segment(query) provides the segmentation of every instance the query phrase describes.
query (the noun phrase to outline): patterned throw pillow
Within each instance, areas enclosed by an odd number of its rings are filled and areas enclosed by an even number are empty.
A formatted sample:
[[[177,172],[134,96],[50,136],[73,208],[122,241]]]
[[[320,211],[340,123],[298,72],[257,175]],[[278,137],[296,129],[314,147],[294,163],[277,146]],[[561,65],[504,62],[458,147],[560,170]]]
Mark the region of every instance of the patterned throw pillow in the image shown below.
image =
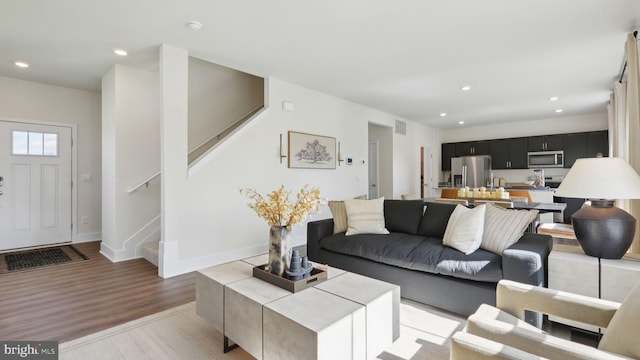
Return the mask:
[[[516,242],[521,237],[528,226],[538,215],[538,210],[521,210],[505,209],[487,202],[484,226],[484,233],[480,247],[486,250],[502,255],[504,250]]]
[[[486,205],[481,205],[471,209],[457,204],[449,219],[445,232],[443,240],[443,244],[453,248],[467,255],[472,253],[478,249],[483,238],[483,233],[485,217],[485,213]]]
[[[333,234],[343,232],[347,231],[347,215],[345,206],[344,201],[329,201],[328,205],[333,216],[334,228]]]
[[[344,201],[329,201],[328,206],[332,214],[334,223],[334,234],[347,231],[347,224],[347,215],[345,206]],[[366,194],[355,197],[354,199],[366,200]]]
[[[388,234],[389,232],[385,227],[384,210],[384,198],[382,197],[374,200],[346,200],[345,204],[348,222],[348,228],[346,232],[346,236],[358,234]]]

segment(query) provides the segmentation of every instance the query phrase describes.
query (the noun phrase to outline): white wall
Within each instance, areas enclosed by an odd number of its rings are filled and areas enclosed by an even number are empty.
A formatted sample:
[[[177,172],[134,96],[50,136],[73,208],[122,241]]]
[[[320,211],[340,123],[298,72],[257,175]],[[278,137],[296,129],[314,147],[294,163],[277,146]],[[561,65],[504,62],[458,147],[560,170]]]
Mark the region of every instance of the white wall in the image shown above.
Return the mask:
[[[567,133],[593,131],[608,130],[608,115],[604,113],[579,116],[560,116],[552,118],[528,121],[488,125],[473,127],[461,127],[453,129],[446,129],[442,130],[442,143],[506,138]]]
[[[160,127],[158,98],[159,92],[158,73],[116,65],[104,75],[102,92],[103,98],[103,172],[105,176],[103,180],[103,221],[104,227],[101,252],[113,261],[118,261],[140,256],[139,247],[145,241],[160,240],[160,189],[159,178],[149,182],[148,188],[144,186],[132,193],[127,192],[160,170]]]
[[[263,104],[264,98],[264,87],[262,78],[198,59],[189,57],[189,111],[188,115],[189,127],[188,131],[189,143],[189,150],[192,151],[226,128]]]
[[[91,181],[83,182],[78,179],[74,179],[78,191],[77,206],[77,212],[78,218],[73,220],[77,233],[76,242],[98,240],[101,236],[101,125],[101,98],[99,93],[56,86],[4,77],[0,77],[0,117],[45,122],[72,124],[77,125],[77,156],[78,176],[91,175]],[[82,224],[77,220],[86,216],[89,224]]]
[[[322,196],[331,199],[345,199],[367,192],[367,170],[368,122],[393,127],[396,118],[391,115],[273,78],[267,79],[268,108],[230,139],[189,169],[186,162],[188,101],[186,96],[188,55],[186,51],[163,45],[161,52],[161,94],[163,191],[162,210],[163,214],[160,275],[166,277],[267,251],[268,225],[247,207],[248,199],[238,191],[242,188],[251,187],[262,193],[270,192],[282,184],[294,192],[306,184],[320,187]],[[354,165],[343,164],[335,169],[289,169],[279,158],[279,135],[291,130],[334,137],[340,142],[343,156],[353,158]],[[306,224],[294,226],[292,237],[295,245],[305,244]],[[312,220],[330,217],[329,209],[325,206],[320,213],[312,216]],[[294,111],[284,111],[281,104],[285,100],[293,103]],[[407,176],[394,168],[394,178]]]
[[[411,122],[407,122],[407,135],[394,134],[394,147],[393,151],[394,157],[394,197],[398,199],[404,194],[420,194],[420,147],[427,149],[431,148],[433,152],[432,171],[436,187],[440,170],[440,154],[441,150],[440,134],[440,130],[427,127]],[[429,162],[425,157],[425,178],[428,173],[427,167]],[[429,193],[425,191],[425,197],[429,197]]]

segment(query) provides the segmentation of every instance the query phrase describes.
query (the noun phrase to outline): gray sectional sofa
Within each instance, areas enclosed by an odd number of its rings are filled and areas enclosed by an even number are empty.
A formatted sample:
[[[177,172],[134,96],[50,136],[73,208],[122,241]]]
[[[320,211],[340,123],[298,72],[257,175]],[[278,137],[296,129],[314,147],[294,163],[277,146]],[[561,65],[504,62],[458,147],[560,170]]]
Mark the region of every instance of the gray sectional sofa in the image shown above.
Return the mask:
[[[481,249],[467,255],[443,244],[442,240],[450,216],[456,205],[433,203],[425,203],[421,200],[385,200],[384,205],[385,226],[390,234],[363,234],[346,236],[344,232],[334,233],[333,218],[309,222],[307,230],[307,252],[311,260],[399,285],[402,297],[466,316],[474,313],[481,303],[496,305],[496,283],[503,278],[540,286],[546,286],[547,259],[553,245],[551,236],[530,233],[526,233],[500,255]],[[539,326],[542,318],[537,314],[529,313],[526,320]]]

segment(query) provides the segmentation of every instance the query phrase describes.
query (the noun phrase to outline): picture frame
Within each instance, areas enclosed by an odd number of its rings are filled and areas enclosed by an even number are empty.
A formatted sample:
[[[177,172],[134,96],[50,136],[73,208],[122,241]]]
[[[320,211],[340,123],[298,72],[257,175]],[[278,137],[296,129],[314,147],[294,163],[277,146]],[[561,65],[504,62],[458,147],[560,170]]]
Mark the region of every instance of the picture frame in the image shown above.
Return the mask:
[[[288,168],[317,169],[336,169],[336,138],[320,135],[289,131],[288,134]]]

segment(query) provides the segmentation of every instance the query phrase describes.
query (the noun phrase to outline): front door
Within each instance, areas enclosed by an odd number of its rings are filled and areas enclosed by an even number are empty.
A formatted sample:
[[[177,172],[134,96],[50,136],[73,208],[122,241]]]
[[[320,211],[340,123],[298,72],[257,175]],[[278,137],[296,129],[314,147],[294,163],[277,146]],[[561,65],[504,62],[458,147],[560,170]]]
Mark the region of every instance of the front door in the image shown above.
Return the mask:
[[[0,121],[0,250],[4,250],[66,242],[70,242],[72,238],[71,167],[71,127],[42,125],[8,121]]]

